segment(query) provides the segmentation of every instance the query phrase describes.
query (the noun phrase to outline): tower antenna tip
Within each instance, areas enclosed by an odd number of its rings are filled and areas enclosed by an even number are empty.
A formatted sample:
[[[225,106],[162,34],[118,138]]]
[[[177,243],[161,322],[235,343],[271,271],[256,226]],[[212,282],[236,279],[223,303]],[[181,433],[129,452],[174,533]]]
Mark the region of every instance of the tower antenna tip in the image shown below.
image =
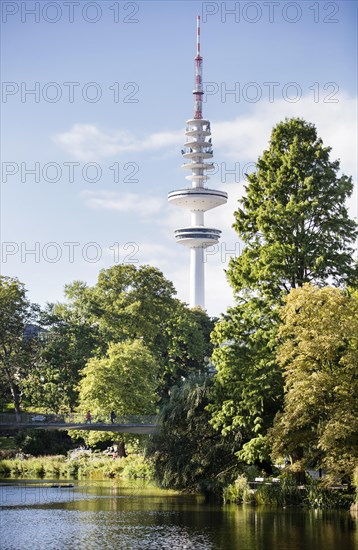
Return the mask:
[[[197,56],[200,56],[200,15],[198,15],[197,18]]]

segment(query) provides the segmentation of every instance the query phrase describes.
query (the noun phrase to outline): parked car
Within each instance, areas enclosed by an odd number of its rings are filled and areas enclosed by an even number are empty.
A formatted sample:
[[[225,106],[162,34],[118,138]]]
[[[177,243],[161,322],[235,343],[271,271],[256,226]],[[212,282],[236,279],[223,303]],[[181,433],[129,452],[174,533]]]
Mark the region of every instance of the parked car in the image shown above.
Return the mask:
[[[31,417],[31,421],[36,422],[42,422],[46,420],[46,417],[43,415],[36,415]]]

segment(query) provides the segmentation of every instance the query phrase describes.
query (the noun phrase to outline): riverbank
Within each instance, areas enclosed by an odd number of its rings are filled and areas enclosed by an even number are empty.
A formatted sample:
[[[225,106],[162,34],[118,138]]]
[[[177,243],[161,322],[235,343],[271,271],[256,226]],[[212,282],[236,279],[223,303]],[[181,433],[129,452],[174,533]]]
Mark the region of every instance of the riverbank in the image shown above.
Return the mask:
[[[59,480],[87,480],[124,479],[143,479],[154,483],[154,477],[151,461],[138,453],[133,453],[126,457],[119,458],[99,451],[93,451],[82,449],[69,452],[67,456],[60,455],[35,457],[21,454],[14,458],[0,459],[0,478],[9,479],[28,479],[33,478]],[[305,485],[299,485],[292,474],[286,473],[279,478],[273,479],[268,478],[258,482],[249,481],[244,475],[239,475],[235,482],[222,488],[222,498],[225,504],[247,504],[255,506],[262,505],[278,508],[296,507],[316,509],[347,509],[357,506],[356,494],[347,486],[329,486],[322,481],[308,478]]]
[[[259,505],[266,505],[285,508],[290,507],[302,507],[314,509],[320,508],[325,509],[343,509],[348,510],[356,503],[356,497],[355,492],[347,485],[335,485],[329,484],[323,479],[312,479],[307,475],[305,484],[298,483],[294,476],[289,472],[283,474],[278,478],[260,478],[260,482],[249,482],[244,475],[239,475],[235,482],[225,487],[223,491],[223,500],[227,503]]]
[[[70,453],[66,456],[61,455],[32,457],[34,456],[19,455],[19,457],[0,460],[0,477],[4,478],[19,479],[25,479],[33,477],[39,478],[64,479],[99,479],[122,478],[142,478],[148,480],[152,479],[151,463],[139,454],[132,454],[126,457],[120,458],[114,458],[98,452],[79,451],[75,453]]]

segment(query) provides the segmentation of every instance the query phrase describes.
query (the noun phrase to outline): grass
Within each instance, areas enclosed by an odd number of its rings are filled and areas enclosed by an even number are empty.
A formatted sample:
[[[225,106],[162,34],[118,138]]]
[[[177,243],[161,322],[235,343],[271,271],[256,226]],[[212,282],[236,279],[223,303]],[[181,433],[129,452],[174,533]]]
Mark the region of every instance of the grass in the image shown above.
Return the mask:
[[[16,451],[16,447],[15,438],[12,436],[0,436],[0,451],[7,451],[11,450],[12,451]]]
[[[142,455],[134,454],[121,459],[105,456],[99,453],[95,453],[90,455],[85,454],[74,456],[73,458],[60,455],[56,456],[28,457],[6,459],[0,460],[0,477],[13,478],[45,478],[58,479],[62,478],[83,479],[130,478],[143,478],[149,481],[152,477],[151,464]]]

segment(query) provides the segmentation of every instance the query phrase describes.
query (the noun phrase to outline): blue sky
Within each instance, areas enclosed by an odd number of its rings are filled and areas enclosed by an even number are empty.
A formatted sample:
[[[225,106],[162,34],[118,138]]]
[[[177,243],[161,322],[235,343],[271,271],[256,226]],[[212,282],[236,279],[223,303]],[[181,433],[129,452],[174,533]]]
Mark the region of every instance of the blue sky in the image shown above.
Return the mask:
[[[325,144],[333,146],[332,158],[340,158],[342,171],[357,179],[357,2],[255,2],[125,2],[103,1],[95,2],[2,2],[2,171],[1,206],[2,274],[16,276],[27,286],[30,299],[41,304],[63,299],[63,286],[78,278],[93,285],[100,269],[124,262],[156,265],[173,282],[182,301],[189,301],[189,251],[174,242],[173,229],[190,225],[190,214],[166,203],[168,191],[186,186],[180,151],[185,140],[185,120],[193,116],[193,87],[197,13],[202,17],[202,52],[204,59],[205,116],[210,119],[217,170],[209,186],[229,192],[228,204],[205,214],[205,223],[223,230],[221,245],[206,252],[206,304],[209,315],[218,315],[232,304],[232,294],[224,273],[230,256],[241,253],[239,240],[232,228],[233,214],[243,190],[244,174],[268,144],[272,127],[287,116],[300,116],[315,124]],[[351,216],[357,216],[357,190],[349,203]]]

